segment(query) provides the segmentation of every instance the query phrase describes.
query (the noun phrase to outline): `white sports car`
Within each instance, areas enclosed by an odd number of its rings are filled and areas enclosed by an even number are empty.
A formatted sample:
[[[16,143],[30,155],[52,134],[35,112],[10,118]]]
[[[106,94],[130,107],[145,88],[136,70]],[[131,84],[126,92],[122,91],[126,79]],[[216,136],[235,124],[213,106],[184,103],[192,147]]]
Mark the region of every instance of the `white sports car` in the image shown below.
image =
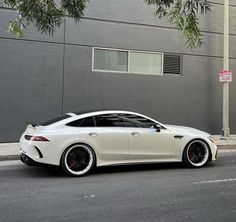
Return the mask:
[[[192,128],[179,126],[165,125],[160,123],[153,119],[138,113],[123,111],[95,111],[97,112],[79,113],[68,113],[64,116],[54,119],[38,125],[29,124],[20,139],[20,155],[22,162],[31,165],[34,163],[41,163],[61,166],[65,173],[74,176],[81,176],[90,172],[93,167],[97,166],[138,163],[182,162],[191,167],[202,167],[209,161],[216,160],[217,152],[217,148],[212,138],[208,133]]]

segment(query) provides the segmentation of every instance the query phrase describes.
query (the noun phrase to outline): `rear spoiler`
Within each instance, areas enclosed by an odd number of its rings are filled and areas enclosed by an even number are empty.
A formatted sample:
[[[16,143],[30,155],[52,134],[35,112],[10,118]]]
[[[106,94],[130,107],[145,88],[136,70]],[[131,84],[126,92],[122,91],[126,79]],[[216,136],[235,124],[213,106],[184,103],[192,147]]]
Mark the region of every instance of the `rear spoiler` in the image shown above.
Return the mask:
[[[34,128],[39,127],[39,124],[31,123],[27,123],[27,128]]]

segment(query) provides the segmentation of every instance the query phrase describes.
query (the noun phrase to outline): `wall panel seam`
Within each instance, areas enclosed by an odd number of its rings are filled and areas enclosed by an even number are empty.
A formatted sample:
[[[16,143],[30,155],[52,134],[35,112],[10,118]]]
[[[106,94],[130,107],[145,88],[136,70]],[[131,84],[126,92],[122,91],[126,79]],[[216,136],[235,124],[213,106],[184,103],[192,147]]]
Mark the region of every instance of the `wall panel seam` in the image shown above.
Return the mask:
[[[45,44],[60,45],[82,47],[87,47],[92,49],[92,47],[99,47],[103,48],[105,46],[97,45],[88,45],[84,44],[66,43],[60,43],[44,41],[33,40],[25,39],[19,39],[3,37],[0,37],[0,41],[1,39],[5,40],[16,41],[33,42],[41,43]],[[188,55],[202,57],[222,58],[223,58],[223,56],[213,55],[201,54],[187,53],[179,52],[181,53],[176,53],[174,54]],[[128,50],[137,50],[142,51],[142,49],[134,48],[129,48]],[[175,53],[172,51],[161,51],[164,53]],[[230,59],[236,59],[236,57],[232,57],[231,55]],[[122,49],[126,50],[128,49],[126,48],[119,48]]]

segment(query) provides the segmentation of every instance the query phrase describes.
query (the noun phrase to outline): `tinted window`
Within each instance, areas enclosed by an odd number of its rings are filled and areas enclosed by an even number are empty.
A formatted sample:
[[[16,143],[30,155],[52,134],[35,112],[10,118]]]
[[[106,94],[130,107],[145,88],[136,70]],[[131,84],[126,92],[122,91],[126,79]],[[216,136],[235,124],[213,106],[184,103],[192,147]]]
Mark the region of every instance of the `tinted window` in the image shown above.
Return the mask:
[[[107,114],[103,115],[95,116],[96,124],[96,126],[101,127],[122,127],[124,126],[124,122],[120,117],[119,118],[117,114]]]
[[[136,127],[149,128],[154,126],[155,122],[152,121],[146,118],[140,116],[129,114],[122,114],[121,118],[122,118],[125,123],[126,127]]]
[[[85,118],[70,122],[71,123],[66,124],[67,126],[80,127],[93,127],[95,126],[94,119],[93,117],[87,117],[89,118]]]
[[[64,116],[57,117],[44,122],[38,125],[45,126],[46,126],[54,123],[65,119],[71,117],[70,115],[62,115]]]

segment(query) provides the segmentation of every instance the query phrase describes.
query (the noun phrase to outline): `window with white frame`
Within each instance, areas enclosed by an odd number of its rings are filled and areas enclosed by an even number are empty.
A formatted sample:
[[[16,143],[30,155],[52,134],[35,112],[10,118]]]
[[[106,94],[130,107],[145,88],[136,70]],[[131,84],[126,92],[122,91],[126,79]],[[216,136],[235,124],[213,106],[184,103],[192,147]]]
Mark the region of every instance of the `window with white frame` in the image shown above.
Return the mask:
[[[163,54],[161,53],[146,52],[142,51],[125,50],[115,49],[97,48],[93,48],[93,62],[92,67],[93,71],[112,72],[136,73],[139,74],[146,74],[163,75]]]
[[[162,74],[162,54],[158,53],[154,53],[140,52],[130,51],[130,56],[129,71],[132,73],[151,74]]]
[[[94,48],[93,55],[93,61],[94,61],[93,65],[93,69],[99,71],[105,71],[124,72],[128,72],[128,51],[117,50],[105,49]]]

